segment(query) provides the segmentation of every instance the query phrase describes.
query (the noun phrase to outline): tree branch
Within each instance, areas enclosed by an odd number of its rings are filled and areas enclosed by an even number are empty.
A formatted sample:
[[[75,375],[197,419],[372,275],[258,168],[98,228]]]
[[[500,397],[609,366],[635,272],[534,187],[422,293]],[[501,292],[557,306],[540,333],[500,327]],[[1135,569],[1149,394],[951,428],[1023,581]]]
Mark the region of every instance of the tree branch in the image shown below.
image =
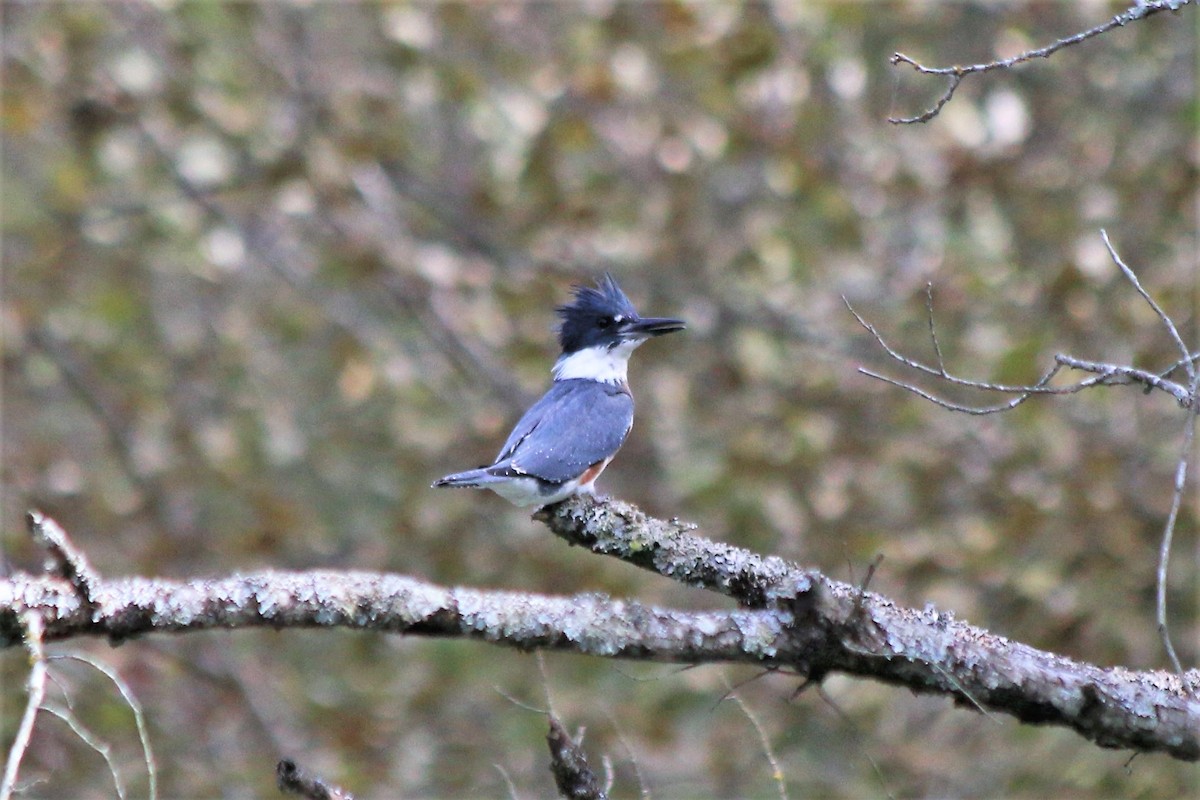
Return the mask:
[[[42,636],[42,617],[35,612],[17,613],[17,623],[23,630],[23,634],[29,654],[30,670],[26,685],[27,703],[13,743],[9,751],[3,775],[0,779],[0,800],[10,800],[14,791],[21,761],[28,747],[37,713],[41,708],[44,697],[47,672]]]
[[[1048,58],[1062,48],[1075,45],[1116,28],[1166,10],[1176,11],[1192,0],[1137,0],[1130,8],[1097,26],[1057,40],[1046,46],[1029,50],[1008,58],[970,65],[956,65],[948,67],[929,67],[900,52],[894,53],[889,60],[891,65],[906,64],[922,74],[948,76],[947,88],[934,104],[923,113],[910,117],[889,117],[887,122],[898,125],[927,122],[937,116],[954,95],[965,77],[975,74],[1010,68],[1037,58]]]
[[[954,385],[994,393],[1016,395],[1011,400],[991,406],[975,407],[952,402],[911,384],[859,367],[860,373],[911,392],[945,409],[975,415],[986,415],[1012,410],[1033,396],[1076,393],[1096,386],[1143,384],[1146,393],[1156,389],[1170,394],[1185,412],[1183,443],[1176,469],[1172,505],[1167,517],[1160,546],[1157,574],[1156,607],[1157,626],[1166,654],[1177,672],[1183,673],[1182,665],[1169,635],[1166,598],[1169,561],[1174,531],[1186,486],[1197,417],[1200,412],[1200,372],[1196,366],[1197,357],[1188,349],[1172,319],[1145,289],[1133,269],[1126,264],[1112,244],[1106,231],[1101,229],[1100,234],[1110,257],[1141,298],[1149,305],[1163,325],[1181,357],[1165,369],[1157,373],[1134,367],[1082,359],[1066,354],[1056,354],[1054,364],[1035,383],[1026,385],[1006,385],[960,378],[947,371],[937,336],[933,313],[932,286],[927,284],[927,311],[929,331],[938,366],[933,367],[902,354],[886,342],[877,329],[867,321],[843,298],[850,312],[890,358],[912,369]],[[1072,384],[1052,386],[1051,382],[1064,367],[1094,374]],[[1166,378],[1182,366],[1189,381],[1186,386]]]
[[[778,607],[790,623],[788,647],[762,663],[767,666],[782,666],[815,682],[832,670],[905,686],[915,692],[945,694],[959,705],[1008,713],[1027,723],[1065,725],[1103,747],[1162,750],[1184,760],[1200,760],[1200,669],[1180,675],[1162,671],[1133,672],[1119,667],[1106,669],[1038,650],[960,622],[930,606],[920,611],[899,606],[888,599],[775,557],[765,557],[688,533],[695,526],[650,518],[634,506],[616,501],[575,498],[539,511],[535,516],[568,542],[623,560],[681,582],[727,594],[748,607]],[[1173,730],[1169,746],[1161,739],[1168,726]]]
[[[1188,692],[1200,688],[1200,670],[1179,674],[1098,667],[1032,648],[959,622],[931,607],[918,611],[775,557],[765,557],[694,535],[687,524],[650,518],[630,504],[581,496],[537,513],[559,537],[680,581],[735,597],[742,609],[703,612],[658,608],[595,594],[560,597],[437,586],[410,577],[359,572],[260,573],[186,582],[138,577],[100,580],[93,588],[94,609],[89,612],[75,587],[61,578],[19,573],[0,581],[0,646],[16,646],[22,639],[23,617],[38,616],[46,641],[98,634],[117,643],[145,633],[257,627],[341,627],[411,635],[475,639],[524,650],[549,649],[601,656],[686,663],[749,663],[819,681],[834,671],[952,697],[957,704],[1007,713],[1024,722],[1067,726],[1102,747],[1164,752],[1181,760],[1200,761],[1200,701]]]

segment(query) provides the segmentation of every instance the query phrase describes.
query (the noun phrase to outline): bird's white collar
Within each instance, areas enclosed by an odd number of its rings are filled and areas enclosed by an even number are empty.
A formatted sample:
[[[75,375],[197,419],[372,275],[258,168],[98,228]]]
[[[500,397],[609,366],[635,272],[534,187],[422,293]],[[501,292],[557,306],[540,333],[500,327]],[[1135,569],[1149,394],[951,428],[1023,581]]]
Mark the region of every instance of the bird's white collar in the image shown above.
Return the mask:
[[[560,357],[553,367],[554,380],[582,379],[617,385],[626,383],[628,362],[631,354],[645,339],[628,339],[611,348],[604,346],[586,348]]]

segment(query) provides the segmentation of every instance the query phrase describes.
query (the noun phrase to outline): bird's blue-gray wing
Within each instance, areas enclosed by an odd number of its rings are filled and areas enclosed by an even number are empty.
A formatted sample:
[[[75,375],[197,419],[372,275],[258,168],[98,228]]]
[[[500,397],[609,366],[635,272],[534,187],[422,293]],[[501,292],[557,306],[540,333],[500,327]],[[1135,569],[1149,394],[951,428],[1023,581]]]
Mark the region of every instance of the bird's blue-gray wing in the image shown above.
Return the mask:
[[[634,405],[632,396],[621,387],[584,380],[566,380],[557,382],[519,421],[496,460],[498,467],[503,461],[506,470],[554,482],[562,482],[578,477],[587,467],[611,457],[622,445],[632,425]]]
[[[498,463],[510,457],[523,440],[530,435],[542,421],[548,409],[554,408],[559,399],[564,393],[563,389],[566,382],[555,382],[549,390],[533,405],[524,414],[514,427],[492,463]]]

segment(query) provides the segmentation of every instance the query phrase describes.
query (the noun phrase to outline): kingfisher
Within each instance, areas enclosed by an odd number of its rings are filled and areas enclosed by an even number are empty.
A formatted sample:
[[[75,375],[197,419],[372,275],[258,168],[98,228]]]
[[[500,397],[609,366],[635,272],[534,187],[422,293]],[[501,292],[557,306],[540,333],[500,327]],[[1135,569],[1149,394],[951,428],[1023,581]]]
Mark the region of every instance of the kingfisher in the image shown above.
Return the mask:
[[[573,301],[556,309],[561,353],[553,367],[553,385],[519,420],[491,465],[448,475],[434,482],[433,487],[488,488],[518,506],[545,506],[578,494],[594,494],[594,484],[627,438],[634,419],[634,401],[627,378],[627,365],[632,352],[649,339],[686,328],[683,319],[641,317],[611,275],[606,273],[594,287],[577,285],[573,290]]]

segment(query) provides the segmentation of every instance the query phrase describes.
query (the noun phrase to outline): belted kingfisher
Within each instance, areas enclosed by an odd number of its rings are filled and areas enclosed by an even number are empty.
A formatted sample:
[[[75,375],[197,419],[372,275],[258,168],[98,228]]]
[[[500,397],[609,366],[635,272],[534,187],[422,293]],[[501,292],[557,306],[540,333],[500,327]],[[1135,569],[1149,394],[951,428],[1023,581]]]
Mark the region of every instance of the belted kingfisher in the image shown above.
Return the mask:
[[[574,301],[557,309],[561,322],[557,333],[562,351],[553,368],[553,385],[520,419],[491,465],[445,476],[434,483],[434,487],[488,488],[518,506],[544,506],[580,493],[593,494],[595,481],[624,442],[633,424],[634,402],[627,379],[627,361],[634,350],[649,338],[684,329],[685,323],[677,318],[641,318],[611,275],[605,274],[594,288],[579,285],[573,289]]]

